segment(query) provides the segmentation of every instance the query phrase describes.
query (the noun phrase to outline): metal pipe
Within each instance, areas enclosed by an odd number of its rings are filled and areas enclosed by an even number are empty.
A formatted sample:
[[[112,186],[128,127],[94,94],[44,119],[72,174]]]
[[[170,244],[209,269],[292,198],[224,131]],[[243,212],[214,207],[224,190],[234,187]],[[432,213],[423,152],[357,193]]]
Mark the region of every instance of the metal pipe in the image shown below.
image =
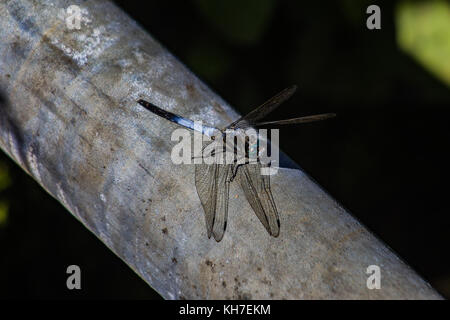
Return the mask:
[[[272,179],[272,189],[281,217],[281,232],[278,238],[270,237],[259,222],[237,186],[231,186],[227,234],[220,243],[207,239],[202,208],[194,187],[194,166],[175,165],[170,161],[171,133],[177,126],[146,111],[135,102],[141,97],[163,108],[195,120],[202,120],[215,127],[221,127],[238,118],[236,112],[123,12],[109,1],[15,0],[0,3],[0,123],[0,147],[42,186],[150,285],[167,299],[192,298],[222,299],[226,298],[321,299],[441,299],[437,292],[300,170],[282,169]],[[380,266],[382,288],[369,290],[367,268],[373,265]]]

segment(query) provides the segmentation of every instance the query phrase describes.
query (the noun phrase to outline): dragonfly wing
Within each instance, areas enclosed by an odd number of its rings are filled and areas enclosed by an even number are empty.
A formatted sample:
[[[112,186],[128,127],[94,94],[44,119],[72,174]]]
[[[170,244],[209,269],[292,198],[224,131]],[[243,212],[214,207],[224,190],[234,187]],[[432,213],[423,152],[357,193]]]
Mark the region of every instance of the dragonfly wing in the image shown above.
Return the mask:
[[[204,210],[207,232],[209,238],[213,235],[214,239],[218,242],[222,239],[225,232],[227,223],[230,176],[231,172],[231,165],[221,164],[203,164],[195,164],[195,185]]]
[[[270,235],[276,237],[279,235],[280,223],[278,214],[270,187],[270,175],[261,175],[261,169],[263,166],[259,162],[254,164],[249,164],[241,166],[238,171],[239,180],[245,196],[255,213]]]
[[[312,122],[325,120],[336,116],[336,114],[332,113],[328,113],[324,114],[321,114],[296,118],[289,119],[285,120],[280,120],[264,122],[255,123],[253,127],[280,127],[285,125],[298,124],[308,123]]]
[[[294,94],[298,86],[293,85],[285,89],[261,105],[246,115],[237,120],[228,126],[227,129],[244,128],[250,126],[266,116]]]

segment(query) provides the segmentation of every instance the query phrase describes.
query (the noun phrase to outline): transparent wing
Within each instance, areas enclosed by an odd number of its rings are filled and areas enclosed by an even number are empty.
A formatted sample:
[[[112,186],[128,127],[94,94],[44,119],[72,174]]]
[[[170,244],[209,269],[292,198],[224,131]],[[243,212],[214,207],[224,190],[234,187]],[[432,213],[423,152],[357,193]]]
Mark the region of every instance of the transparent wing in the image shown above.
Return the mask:
[[[256,127],[277,127],[286,125],[307,123],[324,120],[337,116],[333,113],[327,113],[325,114],[321,114],[290,119],[273,121],[254,123],[253,126]]]
[[[228,206],[230,177],[232,170],[231,165],[223,164],[208,164],[202,163],[200,164],[195,164],[195,184],[197,192],[204,210],[208,237],[209,239],[212,234],[214,238],[218,243],[222,239],[226,229],[227,224]]]
[[[270,235],[276,237],[279,235],[280,223],[277,209],[270,188],[270,175],[261,175],[262,164],[258,162],[258,163],[244,165],[239,168],[238,173],[239,180],[245,196],[255,213]]]
[[[236,128],[243,128],[247,127],[268,115],[271,112],[288,99],[293,95],[297,88],[298,87],[294,85],[285,89],[261,105],[246,115],[237,120],[228,126],[227,128],[233,129]]]

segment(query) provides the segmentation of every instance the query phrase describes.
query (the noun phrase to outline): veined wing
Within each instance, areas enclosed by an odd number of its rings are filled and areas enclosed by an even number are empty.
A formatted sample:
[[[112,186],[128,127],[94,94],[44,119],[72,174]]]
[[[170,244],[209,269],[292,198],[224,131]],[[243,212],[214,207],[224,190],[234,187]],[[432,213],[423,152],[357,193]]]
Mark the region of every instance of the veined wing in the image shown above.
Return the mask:
[[[298,87],[294,85],[285,89],[261,105],[246,115],[237,120],[228,126],[226,129],[244,128],[250,126],[266,116],[293,95],[297,88]]]
[[[321,114],[301,117],[283,120],[269,121],[265,122],[261,122],[253,124],[254,127],[277,127],[286,125],[307,123],[324,120],[337,116],[333,113],[327,113],[325,114]]]
[[[195,184],[197,192],[204,210],[208,237],[209,239],[212,234],[214,238],[218,243],[222,239],[226,229],[227,224],[228,206],[230,178],[232,171],[231,165],[227,164],[216,164],[218,163],[208,164],[202,163],[200,164],[195,164]]]
[[[280,223],[277,209],[270,188],[270,175],[261,175],[261,169],[263,166],[260,162],[243,165],[238,169],[238,175],[241,186],[244,192],[245,196],[255,213],[270,235],[276,237],[279,235]]]

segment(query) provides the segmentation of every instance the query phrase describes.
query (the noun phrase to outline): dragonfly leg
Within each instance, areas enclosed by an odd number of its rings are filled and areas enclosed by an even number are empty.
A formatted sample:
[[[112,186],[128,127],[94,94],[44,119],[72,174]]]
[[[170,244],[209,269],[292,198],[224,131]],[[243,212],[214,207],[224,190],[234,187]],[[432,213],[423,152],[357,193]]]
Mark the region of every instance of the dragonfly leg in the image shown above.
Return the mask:
[[[239,167],[243,165],[244,164],[236,164],[238,165],[233,165],[232,169],[232,173],[233,173],[229,181],[230,182],[232,182],[236,176],[238,171]]]

